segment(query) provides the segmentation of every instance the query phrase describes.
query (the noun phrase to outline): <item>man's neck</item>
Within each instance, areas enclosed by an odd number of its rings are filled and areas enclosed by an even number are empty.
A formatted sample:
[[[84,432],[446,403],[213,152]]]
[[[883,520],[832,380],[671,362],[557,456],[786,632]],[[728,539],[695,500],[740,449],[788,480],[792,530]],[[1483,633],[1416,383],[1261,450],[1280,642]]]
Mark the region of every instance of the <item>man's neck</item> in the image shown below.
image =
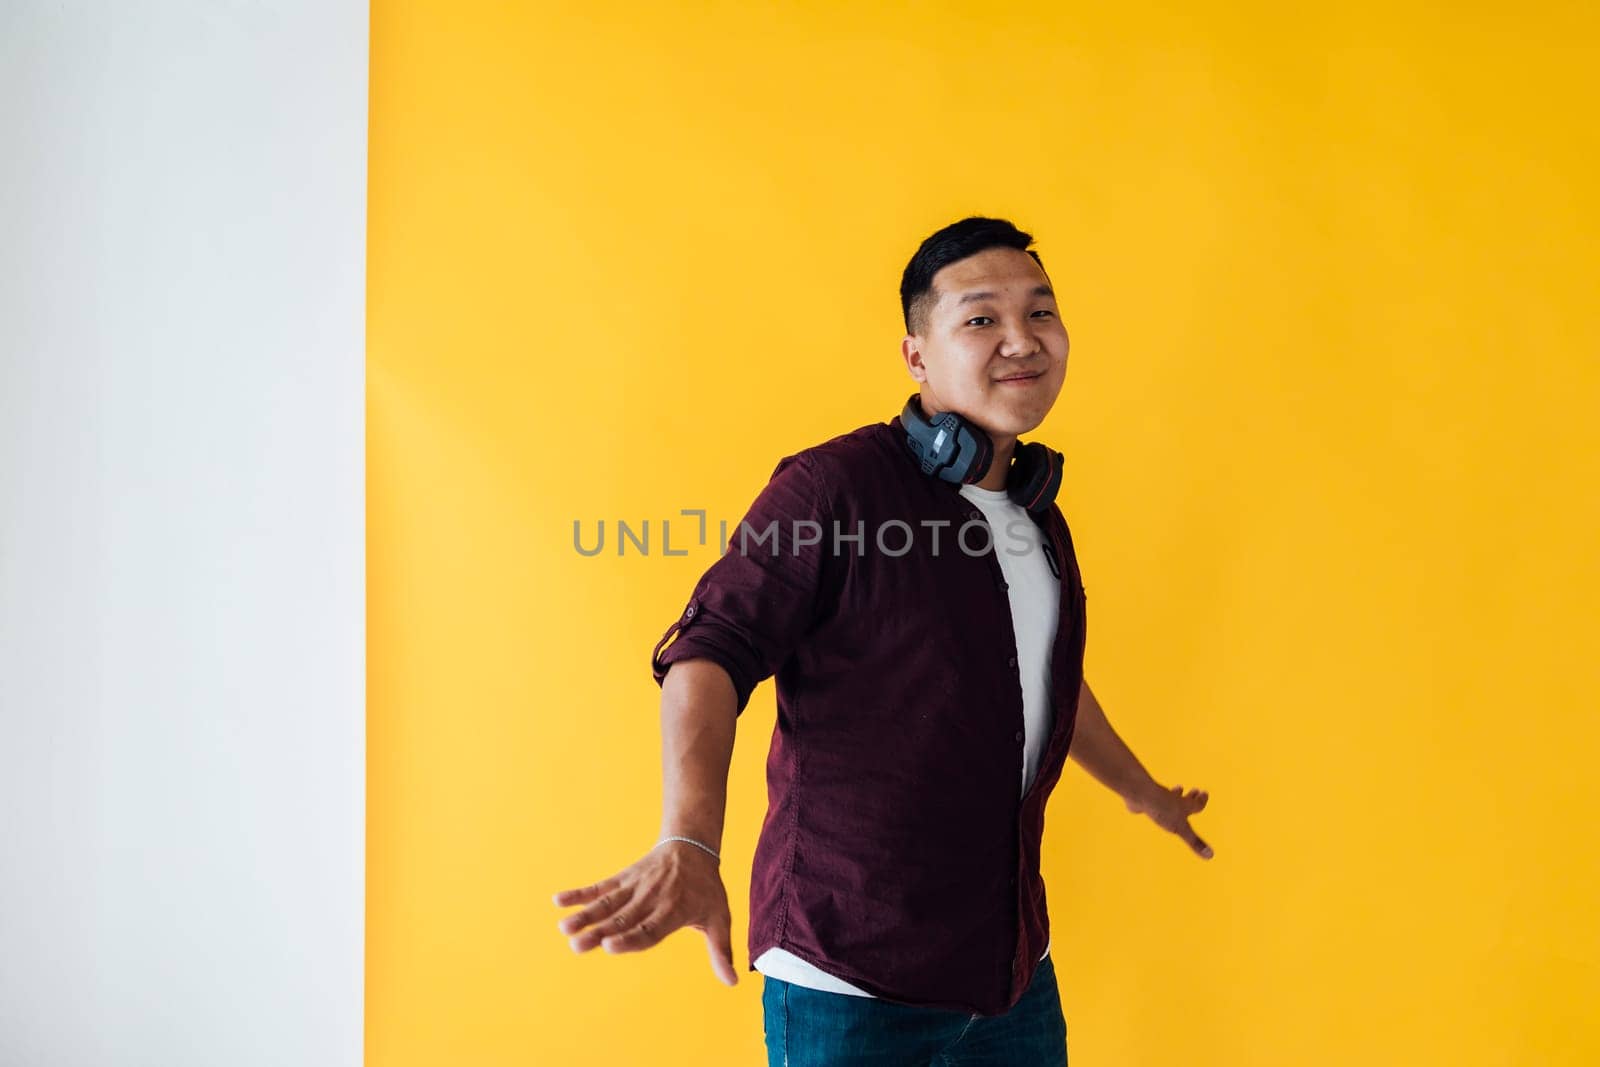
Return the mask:
[[[1014,452],[1017,439],[1015,436],[993,437],[994,452],[989,468],[984,477],[977,483],[978,487],[991,490],[1004,490],[1007,474]]]
[[[1014,435],[995,435],[991,433],[990,436],[994,451],[989,468],[985,475],[976,485],[980,488],[992,490],[1001,490],[1005,488],[1006,477],[1015,449],[1018,438]],[[925,417],[931,419],[946,410],[932,402],[925,391],[920,394],[919,401]]]

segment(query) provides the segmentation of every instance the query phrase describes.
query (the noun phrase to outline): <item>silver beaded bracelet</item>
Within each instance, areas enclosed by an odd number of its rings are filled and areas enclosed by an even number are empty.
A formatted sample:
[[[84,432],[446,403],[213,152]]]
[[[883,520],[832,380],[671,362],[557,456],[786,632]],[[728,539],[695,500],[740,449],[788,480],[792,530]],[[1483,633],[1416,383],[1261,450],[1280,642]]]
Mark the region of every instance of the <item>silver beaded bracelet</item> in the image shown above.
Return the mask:
[[[708,853],[720,862],[720,857],[717,852],[699,841],[686,837],[676,835],[664,837],[656,843],[656,847],[669,841],[680,841],[688,843]]]

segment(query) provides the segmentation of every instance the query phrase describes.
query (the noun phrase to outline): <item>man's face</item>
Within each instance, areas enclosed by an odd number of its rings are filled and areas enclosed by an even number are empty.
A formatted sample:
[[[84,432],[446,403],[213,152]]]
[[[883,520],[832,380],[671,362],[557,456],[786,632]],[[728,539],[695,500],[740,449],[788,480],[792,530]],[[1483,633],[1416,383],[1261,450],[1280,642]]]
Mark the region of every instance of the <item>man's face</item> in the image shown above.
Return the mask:
[[[906,335],[901,350],[913,378],[922,383],[923,407],[928,415],[952,409],[994,435],[1019,435],[1037,428],[1053,405],[1064,382],[1069,339],[1047,279],[1039,264],[1026,252],[1010,248],[991,248],[943,267],[932,279],[937,300],[919,334]]]

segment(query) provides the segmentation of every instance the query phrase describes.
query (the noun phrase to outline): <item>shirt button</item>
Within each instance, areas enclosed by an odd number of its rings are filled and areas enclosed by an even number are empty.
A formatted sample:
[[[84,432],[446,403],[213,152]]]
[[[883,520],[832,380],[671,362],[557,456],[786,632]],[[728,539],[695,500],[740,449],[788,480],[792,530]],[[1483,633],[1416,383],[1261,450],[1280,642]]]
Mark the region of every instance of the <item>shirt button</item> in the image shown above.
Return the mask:
[[[696,611],[695,607],[692,605],[686,608],[684,615],[685,618],[692,618]]]
[[[1021,742],[1024,740],[1024,734],[1022,731],[1018,731],[1014,736],[1016,741]]]
[[[981,511],[974,509],[969,512],[968,515],[969,519],[979,520],[983,518]]]
[[[1008,657],[1007,666],[1010,667],[1015,668],[1017,664],[1017,660],[1016,657]]]

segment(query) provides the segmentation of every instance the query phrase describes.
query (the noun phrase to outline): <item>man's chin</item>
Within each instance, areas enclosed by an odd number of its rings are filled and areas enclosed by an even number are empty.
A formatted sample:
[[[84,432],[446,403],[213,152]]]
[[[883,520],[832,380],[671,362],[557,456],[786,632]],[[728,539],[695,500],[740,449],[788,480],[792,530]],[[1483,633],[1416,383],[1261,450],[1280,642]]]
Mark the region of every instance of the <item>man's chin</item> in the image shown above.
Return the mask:
[[[993,413],[990,417],[978,420],[980,425],[993,436],[1006,436],[1019,437],[1030,433],[1041,426],[1049,410],[1047,406],[1044,410],[1014,411],[1004,411]]]
[[[987,403],[958,404],[952,408],[966,419],[975,424],[993,437],[1014,437],[1028,434],[1041,425],[1054,403],[1054,396],[1049,403],[1027,402],[1017,398],[986,397]]]
[[[1039,425],[1042,420],[1021,422],[1014,420],[1004,420],[994,423],[977,420],[968,420],[975,422],[981,428],[993,439],[1022,437],[1032,432]]]

